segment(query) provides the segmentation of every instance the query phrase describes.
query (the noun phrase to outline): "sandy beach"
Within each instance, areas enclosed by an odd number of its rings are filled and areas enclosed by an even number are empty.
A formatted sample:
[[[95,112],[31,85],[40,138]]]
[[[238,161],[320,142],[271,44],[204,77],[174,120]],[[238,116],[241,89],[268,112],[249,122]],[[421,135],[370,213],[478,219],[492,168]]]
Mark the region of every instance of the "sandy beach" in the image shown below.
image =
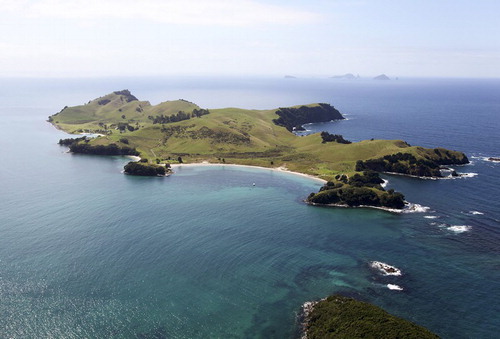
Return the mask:
[[[201,163],[179,164],[171,164],[171,168],[175,171],[175,169],[181,167],[185,166],[185,167],[208,166],[237,167],[254,168],[271,171],[288,173],[308,178],[322,183],[326,183],[327,181],[323,179],[310,175],[298,172],[290,171],[286,168],[281,166],[281,167],[270,168],[266,167],[246,165],[232,164],[221,164],[217,163],[217,164],[206,162]]]

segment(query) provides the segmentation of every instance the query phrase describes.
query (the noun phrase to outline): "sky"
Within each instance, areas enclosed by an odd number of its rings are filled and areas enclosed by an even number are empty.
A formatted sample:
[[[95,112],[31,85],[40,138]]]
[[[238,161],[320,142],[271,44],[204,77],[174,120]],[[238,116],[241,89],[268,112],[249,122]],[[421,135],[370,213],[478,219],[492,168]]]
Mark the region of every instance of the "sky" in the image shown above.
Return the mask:
[[[211,0],[0,0],[0,77],[98,77],[117,76],[212,75],[326,77],[348,73],[358,74],[363,77],[385,74],[391,77],[447,77],[500,78],[500,1],[494,0]]]

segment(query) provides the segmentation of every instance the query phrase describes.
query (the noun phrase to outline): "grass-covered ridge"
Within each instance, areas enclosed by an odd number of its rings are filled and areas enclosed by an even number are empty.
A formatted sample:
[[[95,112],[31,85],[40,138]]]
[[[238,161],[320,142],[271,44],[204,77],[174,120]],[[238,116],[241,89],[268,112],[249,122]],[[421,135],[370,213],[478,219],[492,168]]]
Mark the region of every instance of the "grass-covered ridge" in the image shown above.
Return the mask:
[[[403,319],[392,315],[380,308],[376,306],[350,298],[334,295],[315,304],[312,310],[306,317],[305,331],[307,339],[326,338],[355,338],[392,339],[396,338],[415,339],[440,338],[425,328]]]
[[[94,132],[103,135],[88,142],[82,149],[100,148],[114,144],[120,149],[130,148],[138,151],[141,157],[149,159],[153,162],[168,163],[181,156],[186,163],[203,161],[272,167],[285,167],[290,170],[313,175],[326,180],[334,180],[339,175],[350,177],[359,172],[372,169],[369,161],[400,153],[406,154],[420,163],[431,161],[444,164],[466,157],[461,153],[442,149],[438,151],[410,145],[400,140],[368,140],[352,143],[343,143],[340,135],[330,140],[319,133],[300,137],[289,131],[308,121],[325,121],[344,118],[335,108],[327,104],[313,104],[265,110],[253,110],[236,108],[204,109],[193,103],[182,99],[152,105],[146,101],[141,101],[126,90],[111,93],[80,106],[68,107],[49,117],[49,121],[61,129],[70,133]]]

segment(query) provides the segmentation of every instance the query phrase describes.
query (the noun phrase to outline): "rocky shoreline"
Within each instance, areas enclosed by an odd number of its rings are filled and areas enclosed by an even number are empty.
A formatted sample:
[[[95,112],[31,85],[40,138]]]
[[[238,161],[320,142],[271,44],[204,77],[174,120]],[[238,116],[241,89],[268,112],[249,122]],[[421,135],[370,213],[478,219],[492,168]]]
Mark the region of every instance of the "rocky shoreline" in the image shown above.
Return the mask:
[[[355,208],[362,208],[375,209],[396,214],[409,213],[421,213],[425,212],[430,208],[418,204],[406,202],[405,208],[401,209],[390,208],[381,206],[373,206],[367,205],[351,206],[344,204],[323,204],[315,203],[305,200],[304,201],[305,203],[312,206],[325,207],[348,208],[350,209]]]
[[[301,334],[300,339],[307,339],[308,337],[307,332],[307,328],[310,321],[310,316],[313,311],[315,306],[321,301],[323,301],[327,299],[325,298],[318,301],[308,301],[304,303],[301,307],[301,310],[298,316],[298,321],[300,326],[300,330]]]

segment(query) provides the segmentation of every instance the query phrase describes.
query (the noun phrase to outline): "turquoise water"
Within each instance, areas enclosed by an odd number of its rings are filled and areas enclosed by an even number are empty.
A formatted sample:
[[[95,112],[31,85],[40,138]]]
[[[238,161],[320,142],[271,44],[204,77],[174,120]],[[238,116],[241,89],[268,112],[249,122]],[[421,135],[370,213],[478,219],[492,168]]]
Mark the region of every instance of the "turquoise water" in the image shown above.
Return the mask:
[[[2,183],[0,213],[0,337],[129,338],[294,338],[297,334],[296,316],[304,302],[339,292],[377,304],[391,312],[430,328],[444,338],[494,338],[500,329],[500,247],[499,164],[484,161],[484,156],[498,156],[498,138],[495,133],[500,125],[499,81],[419,80],[387,84],[331,82],[312,79],[294,82],[264,79],[184,79],[175,87],[169,79],[97,79],[93,80],[8,80],[3,84],[1,118],[3,161],[0,171]],[[475,177],[436,181],[387,176],[389,186],[404,192],[408,200],[430,208],[424,213],[394,215],[375,210],[318,208],[305,205],[302,200],[321,185],[304,177],[265,170],[229,167],[182,167],[168,178],[137,178],[120,174],[126,158],[72,155],[55,143],[65,135],[43,120],[66,105],[79,104],[109,92],[127,87],[141,99],[162,100],[184,98],[208,108],[230,106],[265,108],[318,101],[330,103],[348,114],[348,121],[309,126],[311,130],[341,131],[348,139],[357,140],[370,137],[403,138],[412,144],[439,145],[465,151],[474,163],[457,169],[462,172],[477,173]],[[385,277],[370,268],[369,263],[375,259],[401,268],[403,276]],[[403,291],[389,290],[386,284],[397,284]]]

